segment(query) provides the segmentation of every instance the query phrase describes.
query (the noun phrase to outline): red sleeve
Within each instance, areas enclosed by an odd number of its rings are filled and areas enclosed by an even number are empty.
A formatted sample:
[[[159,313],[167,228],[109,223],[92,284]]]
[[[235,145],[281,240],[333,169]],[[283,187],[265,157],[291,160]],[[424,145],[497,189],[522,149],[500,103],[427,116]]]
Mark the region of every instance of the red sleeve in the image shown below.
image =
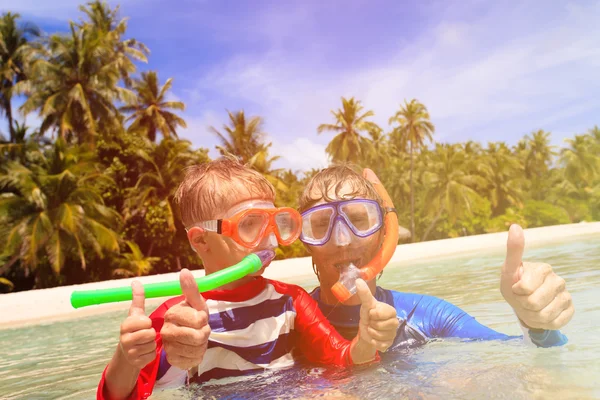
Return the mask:
[[[318,305],[304,289],[298,286],[275,281],[270,281],[274,286],[278,292],[289,295],[293,298],[293,302],[296,313],[295,325],[295,329],[298,333],[297,346],[308,361],[319,364],[340,366],[344,367],[354,365],[350,350],[351,342],[343,338],[335,329],[324,316],[320,310]],[[380,359],[378,353],[376,360]]]
[[[169,308],[177,303],[181,302],[183,296],[179,296],[171,299],[160,305],[150,316],[153,327],[156,332],[156,342],[157,346],[155,359],[143,368],[140,373],[135,387],[131,394],[125,400],[138,400],[147,399],[152,393],[159,367],[160,357],[162,350],[162,340],[160,336],[160,332],[164,323],[164,315]],[[112,400],[105,391],[106,383],[106,367],[103,372],[97,390],[97,400]]]

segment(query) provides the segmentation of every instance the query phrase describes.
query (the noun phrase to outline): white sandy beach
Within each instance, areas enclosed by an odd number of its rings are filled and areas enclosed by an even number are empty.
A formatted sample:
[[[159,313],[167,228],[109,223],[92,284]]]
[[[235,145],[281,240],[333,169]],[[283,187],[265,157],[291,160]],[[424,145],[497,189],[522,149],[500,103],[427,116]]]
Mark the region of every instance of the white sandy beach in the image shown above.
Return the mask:
[[[70,295],[75,290],[85,290],[129,286],[134,278],[128,278],[101,282],[6,294],[0,294],[0,329],[33,324],[41,322],[69,319],[116,310],[123,310],[129,307],[130,302],[117,303],[73,309],[70,303]],[[410,244],[399,245],[391,261],[392,267],[405,266],[410,262],[456,256],[480,251],[491,252],[503,251],[506,247],[507,232],[472,236]],[[526,252],[528,247],[534,247],[596,234],[600,234],[600,222],[593,222],[529,229],[525,230]],[[314,279],[310,258],[297,258],[285,260],[274,261],[265,272],[264,277],[294,283]],[[144,284],[158,282],[178,280],[178,272],[137,278]],[[151,311],[165,299],[150,299],[146,301],[147,310]],[[204,270],[192,271],[196,277],[204,276]]]

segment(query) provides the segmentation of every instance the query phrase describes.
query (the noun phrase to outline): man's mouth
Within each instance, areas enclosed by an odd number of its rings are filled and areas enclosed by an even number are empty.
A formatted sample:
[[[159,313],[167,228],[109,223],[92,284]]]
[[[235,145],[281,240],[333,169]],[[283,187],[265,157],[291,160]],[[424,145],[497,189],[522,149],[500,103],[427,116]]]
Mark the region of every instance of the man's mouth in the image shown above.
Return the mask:
[[[362,258],[354,258],[352,259],[346,259],[342,261],[337,262],[333,264],[336,269],[341,270],[346,268],[350,266],[350,264],[353,264],[354,266],[359,268],[361,266]]]

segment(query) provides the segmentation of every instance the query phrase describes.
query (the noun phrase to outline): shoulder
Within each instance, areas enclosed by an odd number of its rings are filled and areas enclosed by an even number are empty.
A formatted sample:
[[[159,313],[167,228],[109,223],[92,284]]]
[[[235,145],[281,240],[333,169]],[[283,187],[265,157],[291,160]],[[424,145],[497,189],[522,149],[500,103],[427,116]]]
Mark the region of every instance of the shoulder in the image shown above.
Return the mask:
[[[416,293],[402,292],[396,291],[394,290],[382,289],[382,300],[381,300],[393,305],[397,310],[403,310],[408,312],[412,311],[421,310],[432,312],[433,311],[449,311],[458,307],[441,298],[432,295]]]
[[[307,291],[298,285],[286,283],[278,281],[267,279],[267,283],[273,286],[276,291],[282,294],[288,295],[294,298],[301,297],[310,297]]]

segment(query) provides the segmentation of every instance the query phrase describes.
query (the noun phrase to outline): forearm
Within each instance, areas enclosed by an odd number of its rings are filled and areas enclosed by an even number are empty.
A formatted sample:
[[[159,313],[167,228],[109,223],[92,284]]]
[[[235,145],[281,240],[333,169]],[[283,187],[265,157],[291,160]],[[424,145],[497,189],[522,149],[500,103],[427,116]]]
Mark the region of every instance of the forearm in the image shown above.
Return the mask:
[[[106,398],[113,400],[128,398],[136,387],[137,381],[141,370],[129,364],[126,360],[118,344],[118,346],[108,366],[106,372],[105,391]]]
[[[352,341],[350,347],[350,354],[354,365],[369,363],[375,361],[378,359],[377,349],[372,345],[363,340],[360,339],[360,335],[357,335]]]

